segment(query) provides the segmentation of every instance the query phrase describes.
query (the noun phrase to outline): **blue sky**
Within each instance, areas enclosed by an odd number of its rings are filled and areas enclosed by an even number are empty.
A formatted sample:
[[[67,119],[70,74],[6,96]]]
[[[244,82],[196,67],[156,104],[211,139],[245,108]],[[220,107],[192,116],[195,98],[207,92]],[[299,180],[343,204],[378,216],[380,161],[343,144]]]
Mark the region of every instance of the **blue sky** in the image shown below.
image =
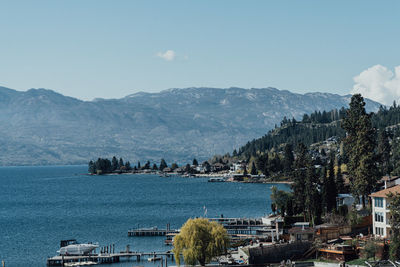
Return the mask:
[[[0,85],[20,90],[32,88],[49,88],[66,95],[89,100],[97,97],[110,98],[119,98],[138,91],[154,92],[169,88],[194,87],[274,87],[300,93],[318,91],[346,94],[355,90],[354,77],[378,64],[395,77],[394,68],[400,64],[400,1],[206,1],[102,1],[96,0],[40,1],[0,1],[0,35]],[[371,73],[363,83],[370,83]],[[396,86],[394,92],[400,91]]]

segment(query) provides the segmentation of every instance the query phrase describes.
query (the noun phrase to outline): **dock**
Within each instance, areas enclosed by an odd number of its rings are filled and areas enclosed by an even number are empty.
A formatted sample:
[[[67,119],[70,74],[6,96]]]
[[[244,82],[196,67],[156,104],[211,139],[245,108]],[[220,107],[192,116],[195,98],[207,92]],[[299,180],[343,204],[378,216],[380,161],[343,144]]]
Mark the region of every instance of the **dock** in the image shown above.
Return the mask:
[[[174,229],[170,229],[170,225],[168,223],[166,229],[158,229],[158,227],[144,228],[140,228],[132,229],[128,231],[128,236],[132,237],[135,236],[165,236],[168,234],[175,233],[179,233],[179,230]]]
[[[122,259],[128,260],[131,258],[135,258],[136,262],[142,260],[140,259],[160,256],[164,256],[165,260],[169,258],[173,259],[173,253],[168,251],[166,252],[140,252],[124,251],[119,253],[106,253],[94,254],[79,256],[67,256],[61,255],[48,258],[46,262],[47,266],[67,266],[71,263],[82,263],[82,265],[90,265],[84,263],[93,263],[97,264],[110,263],[118,263]]]

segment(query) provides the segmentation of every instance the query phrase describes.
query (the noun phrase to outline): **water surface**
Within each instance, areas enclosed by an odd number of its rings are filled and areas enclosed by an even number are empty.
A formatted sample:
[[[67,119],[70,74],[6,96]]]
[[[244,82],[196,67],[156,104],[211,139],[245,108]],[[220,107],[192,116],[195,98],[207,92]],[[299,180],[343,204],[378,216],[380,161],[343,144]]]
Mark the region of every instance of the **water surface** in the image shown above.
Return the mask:
[[[218,217],[222,214],[226,217],[258,217],[270,212],[270,185],[260,184],[225,183],[209,183],[203,178],[159,177],[155,175],[126,175],[86,176],[87,166],[47,166],[45,167],[0,167],[0,260],[5,260],[7,266],[45,266],[47,257],[56,255],[60,240],[72,238],[82,242],[97,242],[101,245],[115,244],[116,251],[124,250],[127,244],[133,251],[165,251],[172,248],[163,245],[164,237],[127,237],[129,228],[158,226],[163,229],[168,222],[172,228],[179,228],[188,218],[204,216],[204,207],[206,207],[208,217]],[[138,263],[132,262],[114,264],[110,266],[150,265],[145,262]],[[288,189],[288,185],[278,184],[278,188]],[[151,266],[160,264],[151,262]]]

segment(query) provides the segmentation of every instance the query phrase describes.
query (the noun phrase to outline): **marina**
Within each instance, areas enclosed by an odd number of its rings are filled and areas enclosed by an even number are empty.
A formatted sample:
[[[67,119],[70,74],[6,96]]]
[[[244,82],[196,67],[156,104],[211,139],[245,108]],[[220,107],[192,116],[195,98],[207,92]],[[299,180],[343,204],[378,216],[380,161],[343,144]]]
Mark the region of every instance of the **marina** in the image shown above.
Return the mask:
[[[101,264],[117,263],[123,260],[127,261],[133,258],[138,262],[142,260],[152,261],[155,259],[161,261],[165,260],[170,257],[173,261],[173,253],[168,251],[166,252],[140,252],[124,251],[126,252],[112,253],[104,253],[84,255],[74,255],[68,256],[64,255],[60,255],[48,258],[46,262],[46,266],[79,266]],[[69,265],[71,264],[78,264],[76,265]]]

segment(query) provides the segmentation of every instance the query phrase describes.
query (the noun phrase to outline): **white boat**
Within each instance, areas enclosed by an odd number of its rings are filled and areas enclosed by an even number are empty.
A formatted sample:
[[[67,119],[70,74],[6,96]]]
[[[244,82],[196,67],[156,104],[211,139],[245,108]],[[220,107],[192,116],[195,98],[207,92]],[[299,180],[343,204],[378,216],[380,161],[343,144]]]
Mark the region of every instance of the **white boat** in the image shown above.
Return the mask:
[[[149,262],[155,261],[157,261],[161,260],[161,257],[158,257],[154,256],[149,258],[148,259]]]
[[[56,252],[59,253],[61,255],[86,255],[93,251],[95,249],[99,247],[98,244],[93,244],[87,243],[79,244],[74,240],[70,240],[73,242],[69,242],[60,248],[61,249]]]

